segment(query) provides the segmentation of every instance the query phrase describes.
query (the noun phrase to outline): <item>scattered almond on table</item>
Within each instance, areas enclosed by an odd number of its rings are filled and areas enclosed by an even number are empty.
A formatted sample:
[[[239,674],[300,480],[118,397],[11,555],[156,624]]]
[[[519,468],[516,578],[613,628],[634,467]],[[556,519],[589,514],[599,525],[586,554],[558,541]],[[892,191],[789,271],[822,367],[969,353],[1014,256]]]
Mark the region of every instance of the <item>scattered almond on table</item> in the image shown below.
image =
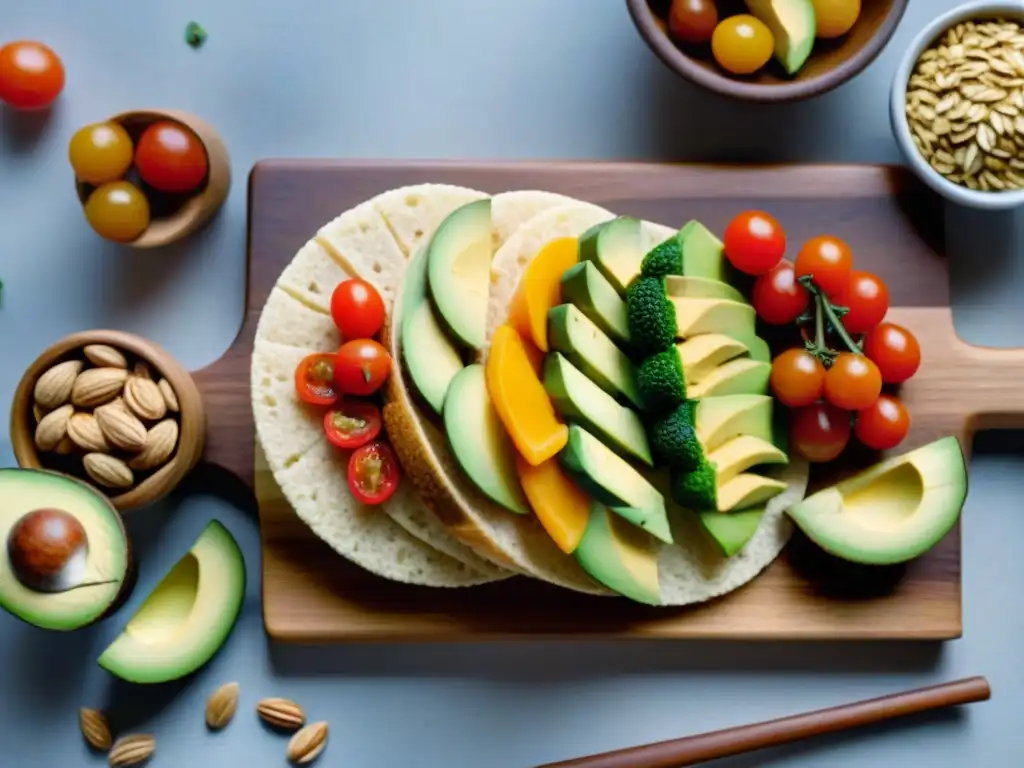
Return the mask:
[[[303,765],[313,762],[323,751],[326,747],[328,736],[328,723],[321,721],[306,726],[294,734],[289,742],[287,753],[288,760],[299,765]]]
[[[111,768],[128,768],[142,764],[149,760],[154,754],[156,749],[156,742],[154,736],[147,734],[130,734],[120,738],[113,744],[108,755],[108,763]]]
[[[236,681],[221,686],[208,697],[205,714],[207,727],[213,730],[221,730],[229,724],[236,714],[239,698],[240,686]]]
[[[106,752],[111,748],[113,741],[111,729],[104,713],[96,709],[81,707],[79,714],[80,729],[87,743],[95,750]]]
[[[294,731],[302,727],[305,723],[305,714],[299,705],[290,699],[282,698],[265,698],[257,704],[257,714],[263,721],[272,727],[282,730]]]

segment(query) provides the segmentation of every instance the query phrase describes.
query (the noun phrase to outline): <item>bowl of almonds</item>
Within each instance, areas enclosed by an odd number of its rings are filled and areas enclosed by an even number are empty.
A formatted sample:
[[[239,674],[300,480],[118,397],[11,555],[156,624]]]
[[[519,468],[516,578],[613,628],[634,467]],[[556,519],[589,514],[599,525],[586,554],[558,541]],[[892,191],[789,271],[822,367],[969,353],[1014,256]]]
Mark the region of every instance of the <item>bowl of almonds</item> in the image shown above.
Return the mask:
[[[141,337],[109,329],[72,334],[45,350],[26,370],[15,393],[11,415],[11,440],[16,459],[22,468],[55,470],[78,477],[105,493],[122,513],[155,502],[173,490],[198,462],[204,447],[205,415],[201,396],[188,372],[161,347]]]
[[[948,199],[969,207],[994,210],[1012,208],[1024,203],[1024,5],[1018,2],[971,2],[935,18],[911,43],[898,66],[891,93],[890,116],[895,137],[910,167],[929,187]]]

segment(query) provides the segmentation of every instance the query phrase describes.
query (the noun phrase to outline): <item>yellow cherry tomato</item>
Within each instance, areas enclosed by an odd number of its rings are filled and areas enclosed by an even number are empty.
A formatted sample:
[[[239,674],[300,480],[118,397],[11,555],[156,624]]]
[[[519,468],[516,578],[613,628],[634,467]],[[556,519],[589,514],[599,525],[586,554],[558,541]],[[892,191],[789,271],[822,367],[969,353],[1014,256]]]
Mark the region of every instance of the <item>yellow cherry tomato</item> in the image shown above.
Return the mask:
[[[150,211],[149,204],[144,194],[131,183],[124,181],[116,181],[101,185],[90,195],[85,205],[85,215],[91,227],[103,238],[117,242],[129,242],[139,237],[150,224]]]
[[[126,130],[116,123],[98,123],[85,126],[74,134],[69,144],[69,159],[76,176],[81,181],[96,185],[119,179],[126,173],[132,162],[133,156],[133,143]]]
[[[767,63],[772,56],[774,41],[771,31],[764,23],[752,15],[742,14],[723,19],[716,27],[711,39],[712,53],[718,64],[731,73],[739,75],[746,75],[755,72]]]
[[[816,35],[820,38],[833,38],[841,36],[849,32],[856,22],[861,12],[861,0],[812,0],[816,19]]]

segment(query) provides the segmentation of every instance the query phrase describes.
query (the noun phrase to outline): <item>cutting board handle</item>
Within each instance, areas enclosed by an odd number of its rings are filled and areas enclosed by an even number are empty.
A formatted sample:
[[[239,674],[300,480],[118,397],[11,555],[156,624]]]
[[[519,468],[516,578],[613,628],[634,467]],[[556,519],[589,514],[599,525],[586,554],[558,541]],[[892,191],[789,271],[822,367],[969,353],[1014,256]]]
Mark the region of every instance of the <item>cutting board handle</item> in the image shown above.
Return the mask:
[[[964,367],[954,375],[954,381],[966,381],[969,387],[967,391],[971,413],[968,422],[968,433],[989,429],[1024,429],[1024,349],[1009,349],[978,346],[961,341],[958,352]],[[963,397],[964,393],[951,392],[950,397]]]

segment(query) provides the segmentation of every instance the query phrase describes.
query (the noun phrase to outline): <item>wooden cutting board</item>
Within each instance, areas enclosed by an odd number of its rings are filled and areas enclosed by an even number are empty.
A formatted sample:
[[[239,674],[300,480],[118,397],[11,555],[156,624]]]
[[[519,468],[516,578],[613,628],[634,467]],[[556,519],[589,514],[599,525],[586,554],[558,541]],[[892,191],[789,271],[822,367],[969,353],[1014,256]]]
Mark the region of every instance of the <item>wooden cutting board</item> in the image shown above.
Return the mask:
[[[226,468],[257,491],[262,535],[263,604],[266,629],[274,639],[288,641],[461,640],[518,637],[805,639],[951,639],[961,635],[961,544],[959,527],[927,555],[902,568],[853,567],[824,555],[799,535],[759,578],[724,598],[697,607],[651,609],[622,600],[584,596],[521,578],[473,589],[438,590],[394,584],[353,567],[311,534],[282,497],[266,467],[257,465],[249,397],[249,361],[257,319],[273,283],[298,249],[329,219],[383,191],[408,184],[434,182],[458,184],[490,192],[534,188],[561,193],[673,227],[695,217],[720,233],[731,216],[746,208],[766,208],[784,224],[793,250],[807,237],[827,232],[850,242],[858,268],[877,272],[889,285],[892,308],[889,318],[910,327],[921,341],[924,363],[902,394],[914,421],[904,450],[946,434],[956,434],[967,451],[975,429],[1020,423],[1024,408],[1024,352],[968,346],[957,338],[951,316],[947,266],[942,255],[942,210],[937,201],[901,169],[866,166],[736,166],[570,163],[372,163],[274,160],[257,163],[250,177],[248,304],[240,334],[222,359],[196,375],[210,414],[206,460]]]

